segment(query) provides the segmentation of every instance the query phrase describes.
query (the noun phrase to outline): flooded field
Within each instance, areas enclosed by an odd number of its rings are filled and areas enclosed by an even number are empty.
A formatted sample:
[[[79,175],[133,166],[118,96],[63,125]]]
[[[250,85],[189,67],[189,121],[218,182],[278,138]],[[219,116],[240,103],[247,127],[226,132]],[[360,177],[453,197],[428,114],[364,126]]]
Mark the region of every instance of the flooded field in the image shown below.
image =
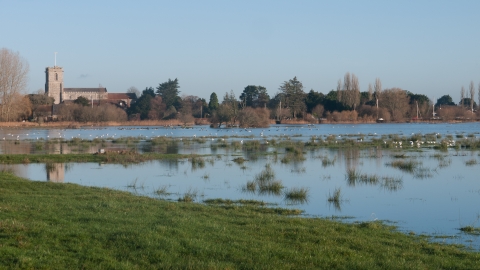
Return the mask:
[[[431,236],[433,240],[461,244],[480,250],[480,237],[475,234],[464,233],[459,228],[480,226],[480,155],[480,126],[476,123],[463,124],[326,125],[306,126],[273,126],[269,129],[211,129],[207,127],[184,129],[167,127],[122,129],[116,128],[72,130],[3,130],[6,139],[0,143],[0,150],[3,154],[26,153],[94,153],[101,149],[112,151],[134,149],[139,152],[156,152],[195,155],[175,160],[150,161],[137,164],[62,163],[3,165],[4,169],[12,170],[18,175],[34,180],[76,183],[82,185],[112,188],[166,200],[190,200],[198,202],[214,199],[263,201],[274,207],[302,209],[305,216],[331,217],[349,222],[380,220],[393,224],[404,232]]]

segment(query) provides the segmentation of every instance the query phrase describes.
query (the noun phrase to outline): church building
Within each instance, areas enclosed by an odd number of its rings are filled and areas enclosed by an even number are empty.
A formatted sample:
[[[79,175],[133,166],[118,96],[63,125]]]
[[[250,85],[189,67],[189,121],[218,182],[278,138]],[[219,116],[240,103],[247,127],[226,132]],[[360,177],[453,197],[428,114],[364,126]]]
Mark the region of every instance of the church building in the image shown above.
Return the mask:
[[[55,66],[53,67],[47,67],[45,71],[46,75],[45,91],[48,96],[54,98],[54,104],[68,103],[72,102],[81,96],[89,100],[93,104],[112,103],[125,108],[130,107],[131,102],[136,99],[136,93],[108,93],[106,87],[92,88],[64,88],[63,76],[64,72],[62,67]]]

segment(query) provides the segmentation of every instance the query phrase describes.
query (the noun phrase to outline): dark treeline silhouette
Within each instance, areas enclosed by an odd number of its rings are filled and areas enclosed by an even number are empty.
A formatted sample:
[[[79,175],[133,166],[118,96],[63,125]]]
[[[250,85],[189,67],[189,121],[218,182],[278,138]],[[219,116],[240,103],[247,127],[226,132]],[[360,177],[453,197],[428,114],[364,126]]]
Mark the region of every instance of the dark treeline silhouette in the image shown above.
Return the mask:
[[[105,105],[102,110],[91,105],[88,99],[80,98],[72,104],[61,106],[58,112],[62,120],[79,121],[112,121],[137,120],[165,120],[176,119],[185,125],[208,120],[214,126],[223,126],[259,127],[268,126],[271,121],[284,122],[306,122],[310,123],[329,122],[391,122],[443,120],[447,121],[458,120],[477,120],[477,104],[474,99],[475,88],[472,82],[467,93],[462,86],[460,101],[456,104],[448,94],[438,98],[434,104],[427,96],[399,88],[383,89],[379,77],[373,84],[369,84],[367,91],[360,91],[358,76],[347,72],[342,79],[338,80],[337,87],[325,93],[313,90],[305,91],[302,82],[296,77],[281,83],[275,95],[270,96],[265,87],[258,85],[247,85],[237,98],[233,90],[225,93],[220,100],[218,93],[212,92],[208,101],[195,95],[180,95],[180,87],[178,78],[161,83],[156,88],[148,87],[141,92],[131,87],[128,91],[137,91],[137,98],[129,108],[117,108],[112,105]],[[40,117],[46,114],[46,107],[51,106],[52,100],[39,93],[27,95],[29,113],[19,114],[19,117],[28,118]],[[480,85],[478,98],[480,102]]]

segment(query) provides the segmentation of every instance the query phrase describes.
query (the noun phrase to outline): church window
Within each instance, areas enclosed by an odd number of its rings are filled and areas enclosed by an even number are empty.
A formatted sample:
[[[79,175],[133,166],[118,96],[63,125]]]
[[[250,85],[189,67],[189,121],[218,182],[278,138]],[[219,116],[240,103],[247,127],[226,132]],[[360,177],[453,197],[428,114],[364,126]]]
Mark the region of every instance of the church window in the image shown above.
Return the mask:
[[[55,80],[58,81],[58,73],[55,73]]]

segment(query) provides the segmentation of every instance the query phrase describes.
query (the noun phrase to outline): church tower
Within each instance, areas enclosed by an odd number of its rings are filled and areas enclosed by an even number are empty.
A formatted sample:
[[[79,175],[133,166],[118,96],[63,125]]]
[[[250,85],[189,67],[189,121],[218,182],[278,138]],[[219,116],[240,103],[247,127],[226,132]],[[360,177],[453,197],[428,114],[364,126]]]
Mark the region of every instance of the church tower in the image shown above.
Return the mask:
[[[63,80],[63,68],[61,67],[55,66],[53,67],[47,67],[45,71],[46,75],[45,91],[49,97],[53,97],[54,99],[54,104],[58,104],[62,102],[64,98],[63,95],[64,95]]]

